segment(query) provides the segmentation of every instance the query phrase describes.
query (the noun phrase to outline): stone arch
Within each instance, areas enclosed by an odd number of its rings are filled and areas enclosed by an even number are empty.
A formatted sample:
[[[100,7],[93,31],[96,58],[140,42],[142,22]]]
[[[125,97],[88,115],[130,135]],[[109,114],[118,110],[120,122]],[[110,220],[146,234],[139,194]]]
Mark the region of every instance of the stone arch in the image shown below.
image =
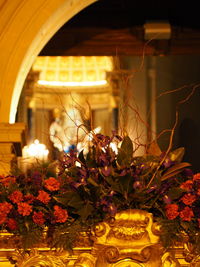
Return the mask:
[[[98,0],[39,0],[35,1],[31,0],[0,0],[0,78],[0,122],[7,122],[14,123],[19,97],[27,74],[31,67],[34,60],[44,46],[60,27],[76,14]]]

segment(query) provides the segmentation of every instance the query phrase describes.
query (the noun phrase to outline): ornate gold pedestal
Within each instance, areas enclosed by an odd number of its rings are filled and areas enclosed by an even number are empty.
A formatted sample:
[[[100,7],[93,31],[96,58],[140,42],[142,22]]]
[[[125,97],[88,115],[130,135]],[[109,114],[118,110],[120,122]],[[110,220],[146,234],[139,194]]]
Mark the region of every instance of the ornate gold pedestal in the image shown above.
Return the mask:
[[[72,266],[77,267],[167,267],[190,266],[184,261],[183,254],[183,250],[181,247],[166,252],[161,245],[159,241],[160,231],[159,226],[153,222],[152,214],[146,212],[141,210],[128,210],[117,213],[113,221],[100,223],[92,230],[91,237],[93,243],[92,247],[75,248],[73,254],[70,255],[68,252],[51,250],[44,245],[26,252],[20,250],[16,250],[16,238],[10,234],[2,233],[0,237],[0,266],[4,267],[8,266],[23,267],[68,267]]]

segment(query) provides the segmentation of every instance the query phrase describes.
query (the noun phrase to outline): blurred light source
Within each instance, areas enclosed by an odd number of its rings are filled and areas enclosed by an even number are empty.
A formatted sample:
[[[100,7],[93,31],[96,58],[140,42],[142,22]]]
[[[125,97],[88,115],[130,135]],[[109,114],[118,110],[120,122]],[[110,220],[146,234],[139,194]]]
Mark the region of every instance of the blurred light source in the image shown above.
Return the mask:
[[[151,21],[144,23],[144,36],[145,40],[158,39],[156,40],[166,39],[166,40],[171,38],[171,25],[166,21],[160,21],[155,22],[155,21],[150,22]]]
[[[22,154],[23,152],[23,157],[24,159],[29,158],[34,158],[40,160],[45,161],[47,160],[49,151],[48,150],[44,144],[40,144],[38,140],[35,140],[34,143],[30,144],[29,146],[25,146],[23,149]]]

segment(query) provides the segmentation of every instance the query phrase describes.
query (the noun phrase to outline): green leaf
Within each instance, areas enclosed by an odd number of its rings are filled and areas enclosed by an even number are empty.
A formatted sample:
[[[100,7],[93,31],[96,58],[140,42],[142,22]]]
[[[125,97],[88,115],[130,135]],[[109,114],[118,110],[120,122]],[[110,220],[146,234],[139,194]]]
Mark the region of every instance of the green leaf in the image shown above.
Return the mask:
[[[176,175],[182,171],[187,167],[191,166],[192,165],[186,162],[182,162],[184,163],[179,163],[168,169],[161,178],[161,181],[165,181],[165,180],[175,176]]]
[[[182,147],[180,148],[179,148],[169,153],[169,156],[170,160],[175,161],[180,163],[182,160],[185,153],[185,149],[186,148]]]
[[[53,197],[56,201],[64,205],[68,205],[69,201],[73,199],[75,197],[76,199],[77,193],[75,192],[69,192],[59,195]]]
[[[84,205],[84,202],[83,201],[78,194],[74,194],[68,203],[68,205],[76,209],[80,209],[80,207]]]
[[[89,183],[97,187],[100,185],[98,184],[97,184],[90,176],[87,180]]]
[[[122,149],[125,153],[126,152],[129,157],[132,157],[133,153],[133,144],[131,140],[127,135],[123,140],[122,144],[121,145],[121,151]]]
[[[80,210],[79,209],[77,213],[81,216],[82,220],[84,221],[89,217],[87,216],[91,215],[94,209],[92,205],[88,203],[87,203],[84,205],[83,206]]]
[[[167,195],[172,199],[172,200],[177,199],[181,196],[184,191],[185,190],[181,190],[183,189],[176,187],[178,188],[172,188],[169,190]]]
[[[149,146],[147,150],[147,154],[155,156],[160,156],[162,152],[159,146],[155,140],[149,145]]]
[[[108,176],[106,177],[104,177],[104,178],[109,185],[111,186],[113,191],[123,194],[123,189],[119,182],[119,180],[121,177],[115,179],[115,181],[111,178],[113,177]]]
[[[128,175],[126,175],[119,178],[119,184],[120,184],[123,191],[123,195],[125,195],[125,196],[133,190],[133,180],[132,176]]]
[[[123,140],[121,147],[118,150],[117,161],[120,166],[126,166],[130,165],[131,161],[132,161],[133,151],[133,144],[131,140],[127,135]]]
[[[81,162],[85,164],[84,152],[83,154],[84,150],[82,150],[79,154],[79,156],[78,157]]]

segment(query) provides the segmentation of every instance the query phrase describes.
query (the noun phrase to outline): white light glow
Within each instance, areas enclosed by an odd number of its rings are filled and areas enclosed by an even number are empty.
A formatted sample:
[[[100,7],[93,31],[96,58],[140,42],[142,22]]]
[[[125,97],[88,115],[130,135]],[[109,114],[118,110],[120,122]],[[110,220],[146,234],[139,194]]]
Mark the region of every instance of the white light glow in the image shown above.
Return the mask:
[[[118,154],[118,148],[116,143],[112,142],[110,144],[111,149],[117,154]]]
[[[47,148],[46,150],[46,146],[44,144],[40,144],[39,141],[40,140],[35,140],[34,143],[30,144],[29,146],[25,146],[23,149],[23,158],[28,158],[33,157],[40,160],[46,161],[47,159],[48,154],[49,152]]]
[[[83,86],[81,87],[86,86],[95,86],[106,85],[107,83],[107,81],[105,80],[95,81],[91,81],[75,82],[66,82],[54,81],[38,80],[38,84],[42,85],[53,86],[66,86],[64,87],[72,86],[76,87]]]

